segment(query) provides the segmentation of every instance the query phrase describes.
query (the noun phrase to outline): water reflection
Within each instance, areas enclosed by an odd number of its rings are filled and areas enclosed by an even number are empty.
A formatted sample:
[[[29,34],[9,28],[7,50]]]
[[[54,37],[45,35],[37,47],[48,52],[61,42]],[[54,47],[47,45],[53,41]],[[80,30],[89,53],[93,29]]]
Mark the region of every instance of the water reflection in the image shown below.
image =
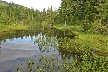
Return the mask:
[[[7,72],[11,71],[16,72],[15,70],[16,68],[14,67],[18,65],[17,64],[18,60],[22,60],[19,58],[24,58],[24,61],[26,61],[28,57],[33,57],[34,55],[38,56],[42,54],[43,53],[48,56],[54,54],[58,55],[60,59],[62,57],[63,59],[63,53],[66,53],[61,50],[59,50],[58,45],[59,41],[58,43],[57,39],[62,37],[63,38],[68,37],[66,36],[70,36],[67,38],[73,38],[73,35],[67,31],[65,29],[65,31],[54,29],[56,28],[48,28],[50,29],[45,28],[44,30],[41,30],[41,28],[36,28],[36,30],[20,31],[10,32],[6,34],[4,34],[1,36],[0,37],[0,47],[1,47],[1,44],[2,44],[2,48],[1,48],[0,49],[0,72]],[[8,67],[7,68],[7,63],[10,66]]]
[[[14,34],[12,37],[11,35],[9,39],[7,35],[7,39],[6,40],[4,36],[2,39],[4,40],[1,41],[2,47],[1,49],[0,47],[0,49],[2,53],[0,55],[0,72],[10,72],[8,71],[16,72],[15,68],[16,69],[17,69],[18,59],[19,58],[25,58],[26,61],[28,57],[33,57],[35,55],[40,55],[42,52],[41,48],[37,45],[39,44],[34,43],[35,38],[40,37],[41,37],[41,34],[43,33],[37,33],[39,34],[33,33],[35,34],[28,35],[22,36],[24,37],[18,36],[17,37],[18,33],[15,37]],[[44,52],[44,54],[49,55],[54,54],[58,54],[57,50],[53,51],[55,50],[51,49],[50,50],[46,49],[47,51]],[[8,63],[8,67],[7,65]],[[20,36],[20,33],[19,34]]]
[[[45,49],[49,49],[53,48],[57,49],[58,43],[56,37],[52,37],[54,36],[50,37],[46,36],[47,35],[42,35],[42,33],[40,33],[40,35],[36,37],[35,41],[33,42],[37,44],[38,44],[39,48],[42,49],[42,48]],[[41,50],[40,49],[40,51],[41,51]]]

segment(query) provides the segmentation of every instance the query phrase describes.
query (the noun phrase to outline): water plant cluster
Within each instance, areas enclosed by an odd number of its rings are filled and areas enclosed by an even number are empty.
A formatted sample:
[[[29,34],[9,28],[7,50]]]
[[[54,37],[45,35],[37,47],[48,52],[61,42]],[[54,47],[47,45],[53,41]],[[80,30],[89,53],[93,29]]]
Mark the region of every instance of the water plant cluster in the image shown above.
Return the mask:
[[[61,60],[55,55],[54,54],[48,57],[49,56],[43,55],[39,58],[41,59],[36,60],[33,58],[29,58],[27,64],[27,68],[24,68],[22,64],[22,62],[20,62],[20,63],[17,70],[19,71],[17,72],[107,72],[108,70],[108,58],[97,56],[99,57],[90,54],[89,52],[88,55],[84,54],[86,55],[76,56],[74,58],[72,57],[68,59],[63,59]]]
[[[44,35],[43,36],[41,32],[36,38],[35,43],[37,43],[40,49],[41,49],[41,53],[40,57],[35,56],[35,58],[29,58],[27,64],[26,62],[25,66],[24,66],[21,61],[18,66],[18,72],[107,72],[108,70],[108,57],[107,55],[101,56],[97,54],[87,45],[82,45],[78,43],[77,44],[74,40],[76,39],[72,39],[65,37],[66,38],[62,38],[62,37],[57,39],[56,37],[49,37]],[[54,48],[56,48],[56,46],[59,54],[50,54],[49,52]],[[47,51],[47,55],[46,53]]]
[[[65,39],[60,38],[58,41],[59,43],[59,47],[58,45],[59,50],[62,54],[62,55],[66,56],[64,58],[68,57],[69,59],[71,55],[72,55],[72,56],[77,62],[75,65],[77,66],[76,71],[73,72],[107,72],[108,70],[108,65],[107,67],[108,63],[108,52],[105,53],[105,52],[100,49],[95,49],[95,51],[93,50],[94,49],[89,46],[91,45],[82,44],[75,42],[75,39],[71,39],[63,38]]]

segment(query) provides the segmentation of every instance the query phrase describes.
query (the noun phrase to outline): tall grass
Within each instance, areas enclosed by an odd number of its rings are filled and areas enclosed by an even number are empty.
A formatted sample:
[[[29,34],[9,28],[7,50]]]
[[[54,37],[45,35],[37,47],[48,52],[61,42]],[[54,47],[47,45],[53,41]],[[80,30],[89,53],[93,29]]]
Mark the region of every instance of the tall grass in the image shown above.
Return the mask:
[[[53,26],[56,28],[60,30],[67,29],[72,30],[75,34],[76,32],[78,36],[79,35],[77,39],[74,39],[74,42],[84,45],[87,45],[91,47],[92,48],[97,48],[104,49],[108,49],[108,39],[107,35],[97,34],[96,33],[84,32],[82,27],[80,26],[70,26],[56,25],[58,26]]]
[[[0,32],[7,32],[13,30],[28,30],[28,26],[22,25],[0,25]]]

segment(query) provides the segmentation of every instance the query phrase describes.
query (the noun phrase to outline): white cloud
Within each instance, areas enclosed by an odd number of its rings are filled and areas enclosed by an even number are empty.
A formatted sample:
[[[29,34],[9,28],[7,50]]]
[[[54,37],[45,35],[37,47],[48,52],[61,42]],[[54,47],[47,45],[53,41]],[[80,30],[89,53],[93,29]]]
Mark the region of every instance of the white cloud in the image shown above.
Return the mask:
[[[31,8],[31,5],[34,9],[43,10],[43,8],[47,8],[46,9],[52,5],[54,9],[55,8],[58,8],[60,6],[61,2],[61,0],[6,0],[4,1],[10,2],[14,1],[12,2],[18,4]]]

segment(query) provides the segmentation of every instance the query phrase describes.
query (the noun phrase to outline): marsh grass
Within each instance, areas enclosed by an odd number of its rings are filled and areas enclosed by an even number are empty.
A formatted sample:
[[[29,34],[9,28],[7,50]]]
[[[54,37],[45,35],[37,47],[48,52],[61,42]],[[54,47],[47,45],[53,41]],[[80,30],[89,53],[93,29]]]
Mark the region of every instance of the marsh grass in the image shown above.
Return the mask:
[[[78,35],[78,38],[77,39],[73,39],[73,41],[79,44],[83,45],[87,45],[92,48],[98,48],[103,50],[107,50],[108,48],[108,39],[107,35],[99,34],[87,32],[83,32],[83,30],[81,26],[66,26],[68,27],[60,26],[53,26],[56,28],[60,30],[62,30],[64,28],[71,30]]]
[[[108,49],[108,37],[100,34],[79,34],[79,39],[77,39],[73,40],[77,43],[81,43],[80,44],[91,46],[89,47],[93,48],[106,49]]]
[[[22,25],[14,25],[16,26],[12,25],[0,25],[0,40],[2,40],[3,38],[3,40],[7,37],[13,36],[11,35],[14,34],[12,35],[19,34],[16,32],[21,31],[28,31],[28,29],[29,31],[28,26]]]
[[[0,25],[0,33],[7,32],[15,30],[28,30],[28,26],[22,25],[14,25],[16,26],[12,25]]]

